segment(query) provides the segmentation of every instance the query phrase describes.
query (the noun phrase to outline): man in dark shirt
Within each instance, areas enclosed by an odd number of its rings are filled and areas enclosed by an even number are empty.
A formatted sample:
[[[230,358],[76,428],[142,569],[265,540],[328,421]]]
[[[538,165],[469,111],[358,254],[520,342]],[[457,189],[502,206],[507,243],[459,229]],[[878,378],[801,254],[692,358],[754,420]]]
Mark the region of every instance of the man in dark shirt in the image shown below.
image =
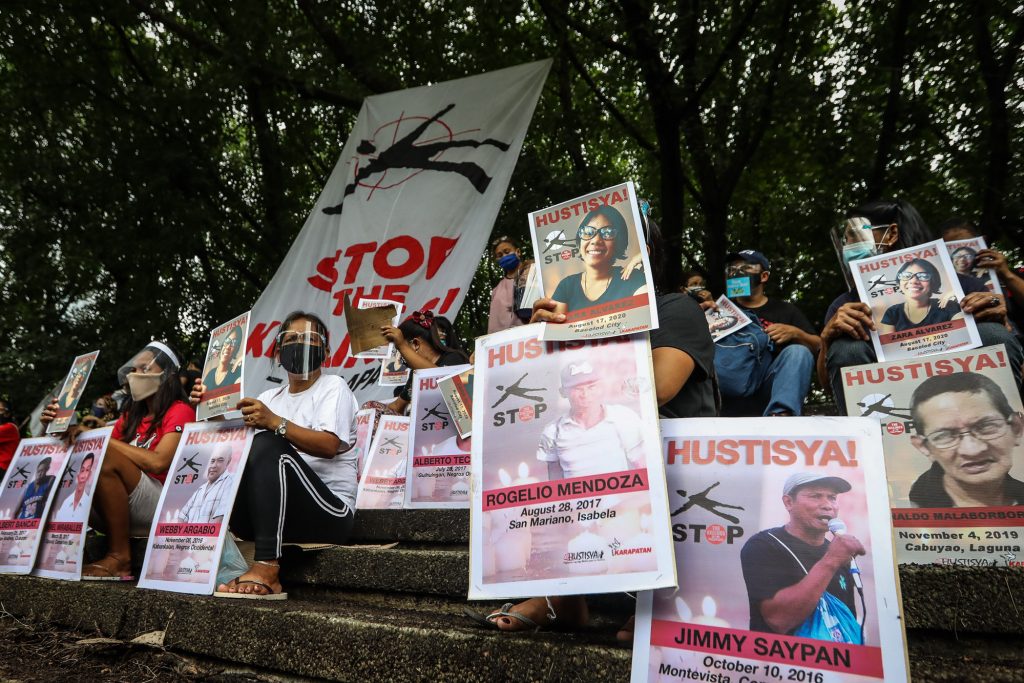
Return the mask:
[[[46,457],[37,464],[35,479],[27,486],[15,517],[17,519],[38,519],[42,517],[43,511],[55,478],[47,473],[52,461],[50,457]]]
[[[855,619],[854,582],[850,569],[852,558],[866,553],[862,543],[850,534],[834,535],[832,541],[826,540],[830,521],[839,515],[838,495],[852,490],[850,483],[839,477],[803,472],[791,476],[784,482],[782,499],[790,518],[784,526],[761,531],[748,539],[741,552],[741,563],[750,606],[750,630],[791,635],[813,615],[824,593],[829,592],[838,599]],[[839,633],[832,631],[833,640],[841,640]]]
[[[803,403],[808,393],[820,340],[806,316],[792,303],[767,297],[764,290],[770,276],[770,263],[762,253],[752,250],[745,250],[727,255],[726,277],[728,282],[735,283],[747,279],[742,293],[729,297],[746,312],[756,318],[775,346],[771,363],[760,367],[761,376],[757,377],[758,393],[770,390],[770,397],[763,411],[763,415],[800,415]],[[743,397],[746,387],[733,387],[723,376],[720,387],[723,396],[731,398]]]

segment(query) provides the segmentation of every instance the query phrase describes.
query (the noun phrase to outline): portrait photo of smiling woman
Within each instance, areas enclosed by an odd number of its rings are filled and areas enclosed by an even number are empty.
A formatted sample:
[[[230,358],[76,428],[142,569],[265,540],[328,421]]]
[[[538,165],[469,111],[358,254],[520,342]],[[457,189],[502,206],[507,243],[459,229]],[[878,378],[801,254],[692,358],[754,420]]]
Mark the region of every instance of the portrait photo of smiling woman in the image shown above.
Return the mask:
[[[907,262],[897,271],[896,278],[900,292],[904,295],[904,302],[889,307],[882,317],[878,328],[881,335],[964,318],[963,314],[955,298],[938,296],[942,293],[941,277],[938,269],[929,261],[922,259],[914,259]]]
[[[625,272],[623,267],[615,264],[626,260],[630,244],[629,231],[625,220],[620,211],[610,206],[601,206],[588,213],[581,222],[576,233],[576,242],[583,265],[582,272],[566,276],[558,284],[552,296],[554,300],[567,304],[569,312],[643,293],[648,290],[642,270],[635,269]]]

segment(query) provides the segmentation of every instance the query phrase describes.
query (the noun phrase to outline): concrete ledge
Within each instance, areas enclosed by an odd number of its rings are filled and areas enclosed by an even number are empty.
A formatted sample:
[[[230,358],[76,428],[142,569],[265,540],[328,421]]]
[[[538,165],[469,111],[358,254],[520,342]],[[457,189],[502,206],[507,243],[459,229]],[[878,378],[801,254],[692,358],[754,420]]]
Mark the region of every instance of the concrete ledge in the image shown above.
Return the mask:
[[[903,565],[900,569],[904,614],[908,628],[955,632],[972,632],[998,634],[1024,634],[1024,571],[1012,568],[980,568],[948,567],[933,565]]]
[[[274,603],[189,596],[138,589],[128,585],[65,582],[31,578],[0,576],[0,602],[9,613],[126,639],[153,630],[166,630],[165,644],[169,649],[305,676],[315,676],[337,681],[389,680],[394,681],[566,680],[625,681],[629,677],[630,650],[612,646],[613,634],[500,634],[470,627],[451,605],[451,612],[437,610],[437,603],[427,603],[429,610],[420,609],[413,599],[401,610],[393,604],[382,608],[369,601],[321,603],[296,600]]]
[[[410,509],[408,510],[357,510],[355,522],[351,538],[352,542],[384,542],[403,541],[425,543],[469,544],[469,509]]]

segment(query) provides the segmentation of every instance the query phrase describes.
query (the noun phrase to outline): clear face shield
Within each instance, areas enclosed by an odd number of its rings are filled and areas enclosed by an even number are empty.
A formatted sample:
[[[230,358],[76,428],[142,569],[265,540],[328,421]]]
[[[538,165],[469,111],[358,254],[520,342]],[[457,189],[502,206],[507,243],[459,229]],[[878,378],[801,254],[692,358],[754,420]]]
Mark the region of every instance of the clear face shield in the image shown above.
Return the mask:
[[[278,352],[278,359],[281,365],[290,376],[308,380],[310,376],[321,368],[328,352],[327,338],[317,330],[313,322],[302,319],[297,319],[289,324],[288,329],[279,333],[277,338]]]
[[[883,242],[888,235],[889,226],[872,226],[869,220],[863,217],[854,217],[845,220],[831,230],[830,236],[845,279],[849,289],[854,289],[855,285],[849,266],[850,262],[878,255],[882,250],[882,245],[875,241],[873,227],[886,227],[886,232],[882,237]]]
[[[154,341],[144,347],[133,355],[131,359],[120,367],[117,373],[118,381],[121,386],[127,384],[133,400],[137,402],[147,399],[156,393],[165,378],[176,373],[180,363],[177,357],[171,349],[161,342]]]

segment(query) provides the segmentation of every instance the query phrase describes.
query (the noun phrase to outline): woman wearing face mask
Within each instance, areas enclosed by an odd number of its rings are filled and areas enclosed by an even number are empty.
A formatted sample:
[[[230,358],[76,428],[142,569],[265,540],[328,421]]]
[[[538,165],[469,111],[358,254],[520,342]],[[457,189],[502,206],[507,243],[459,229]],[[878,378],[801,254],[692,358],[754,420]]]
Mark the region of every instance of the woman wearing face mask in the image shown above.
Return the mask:
[[[352,448],[356,435],[356,401],[343,378],[322,373],[322,364],[329,355],[328,330],[320,318],[313,314],[296,310],[285,319],[275,343],[274,356],[287,373],[288,385],[265,390],[258,398],[243,398],[238,405],[246,425],[257,430],[241,480],[230,523],[231,529],[242,538],[255,540],[254,563],[244,575],[218,587],[217,597],[260,599],[282,599],[286,597],[278,576],[282,542],[344,543],[353,524],[357,476],[356,454]],[[197,404],[205,387],[197,384],[190,397]]]
[[[850,261],[915,246],[933,240],[929,229],[913,206],[901,200],[879,200],[848,210],[846,221],[832,235],[850,291],[839,296],[831,305],[825,317],[826,323],[821,335],[822,341],[817,360],[817,373],[822,386],[831,391],[841,415],[847,414],[841,372],[844,367],[877,362],[870,340],[869,330],[876,329],[868,304],[859,301],[853,285],[848,265]],[[1002,297],[989,292],[980,279],[957,274],[965,296],[958,306],[962,312],[973,314],[983,346],[1005,344],[1011,368],[1020,388],[1022,363],[1024,354],[1020,344],[1006,326],[1006,306]]]
[[[119,380],[129,386],[130,395],[122,415],[116,422],[101,468],[93,504],[109,542],[107,554],[100,561],[83,566],[83,580],[132,581],[129,537],[148,535],[164,481],[185,424],[195,420],[195,412],[187,402],[178,377],[179,357],[166,343],[152,341],[118,371]],[[41,421],[47,423],[53,420],[58,409],[54,401],[42,412]],[[72,427],[68,436],[73,439],[81,427]]]
[[[8,401],[0,399],[0,479],[6,473],[21,438],[20,433],[14,421],[14,417]]]
[[[531,260],[522,260],[520,249],[512,238],[504,236],[495,240],[492,244],[494,259],[503,272],[503,277],[493,289],[488,322],[488,334],[524,324],[529,318],[532,312],[528,304],[524,309],[522,299],[533,263]]]
[[[384,326],[380,329],[389,342],[393,343],[411,370],[415,370],[456,365],[469,363],[469,356],[463,349],[462,344],[451,322],[443,316],[434,316],[431,311],[415,311],[398,327]],[[411,402],[412,385],[414,374],[410,373],[407,383],[396,393],[396,399],[386,406],[386,411],[403,415]]]
[[[585,216],[577,231],[576,240],[584,268],[582,273],[567,276],[560,281],[551,297],[555,301],[563,303],[567,306],[566,313],[621,299],[646,292],[646,282],[643,272],[638,269],[632,269],[624,280],[624,268],[613,265],[621,259],[625,259],[629,243],[629,230],[621,213],[615,208],[606,205],[593,210]]]

